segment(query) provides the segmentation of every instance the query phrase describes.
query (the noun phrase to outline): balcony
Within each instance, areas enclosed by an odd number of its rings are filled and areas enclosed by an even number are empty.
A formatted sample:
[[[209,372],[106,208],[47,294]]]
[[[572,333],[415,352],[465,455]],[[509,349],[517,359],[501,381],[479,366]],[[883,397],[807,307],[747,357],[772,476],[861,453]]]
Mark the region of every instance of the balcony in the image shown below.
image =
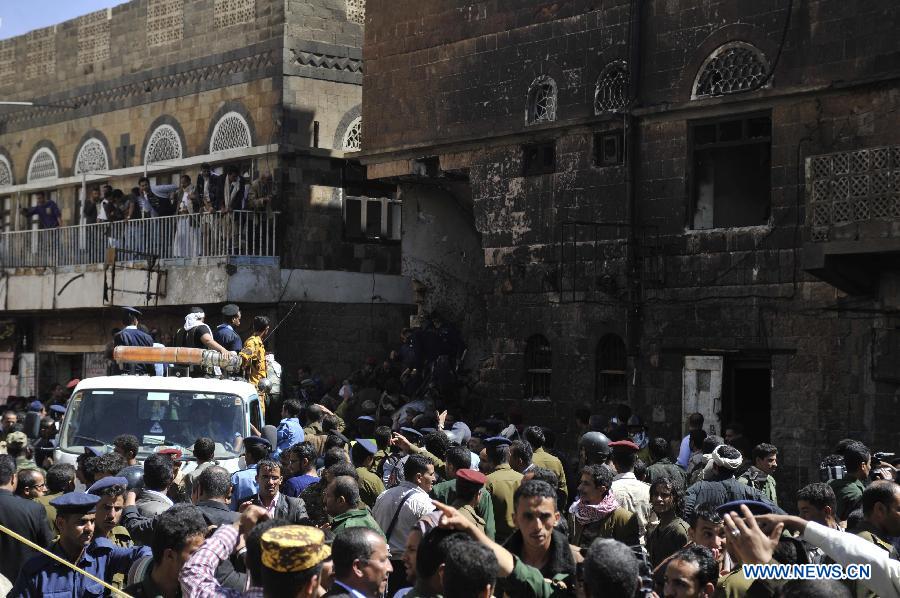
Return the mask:
[[[226,214],[194,214],[6,233],[0,234],[0,267],[6,274],[5,283],[0,286],[0,302],[8,311],[97,307],[113,305],[178,305],[232,301],[268,302],[276,298],[280,280],[277,238],[277,213],[237,211]]]
[[[192,214],[46,229],[3,233],[0,237],[0,268],[38,268],[102,264],[108,261],[109,249],[115,249],[116,261],[130,261],[197,260],[201,258],[241,257],[277,257],[276,235],[278,214],[237,211],[226,214]]]
[[[803,250],[803,267],[809,273],[850,294],[871,294],[876,292],[883,272],[896,267],[900,253],[900,146],[886,146],[807,157],[806,168],[806,187],[807,199],[806,220],[808,237]]]

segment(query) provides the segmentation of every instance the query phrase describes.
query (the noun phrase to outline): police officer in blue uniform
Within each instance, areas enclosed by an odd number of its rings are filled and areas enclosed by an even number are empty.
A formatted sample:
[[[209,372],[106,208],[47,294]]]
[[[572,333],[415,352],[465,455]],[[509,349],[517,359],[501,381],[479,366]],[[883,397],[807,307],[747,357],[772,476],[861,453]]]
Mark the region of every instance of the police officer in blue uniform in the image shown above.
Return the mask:
[[[259,492],[258,484],[256,480],[257,474],[257,463],[262,460],[268,458],[272,450],[272,446],[268,440],[260,437],[248,436],[243,441],[245,452],[244,456],[247,467],[233,474],[231,478],[232,488],[231,508],[236,511],[241,503]]]
[[[124,307],[122,321],[125,327],[114,335],[114,346],[135,346],[152,347],[154,342],[152,337],[146,332],[138,328],[139,324],[139,318],[143,315],[140,311],[132,307]],[[123,364],[121,367],[123,373],[138,374],[154,374],[155,370],[152,364]]]
[[[100,499],[98,496],[81,492],[69,492],[49,502],[58,511],[55,522],[60,538],[49,548],[53,553],[100,579],[108,582],[117,574],[126,574],[137,559],[152,556],[149,547],[118,548],[106,538],[93,538],[96,506]],[[35,598],[46,596],[103,596],[106,590],[99,584],[44,555],[39,555],[31,558],[25,563],[9,596]]]
[[[239,335],[237,334],[236,329],[240,324],[241,320],[241,313],[239,307],[234,304],[228,304],[223,307],[221,312],[224,322],[217,327],[213,334],[214,340],[229,351],[240,352],[243,347],[243,343]]]

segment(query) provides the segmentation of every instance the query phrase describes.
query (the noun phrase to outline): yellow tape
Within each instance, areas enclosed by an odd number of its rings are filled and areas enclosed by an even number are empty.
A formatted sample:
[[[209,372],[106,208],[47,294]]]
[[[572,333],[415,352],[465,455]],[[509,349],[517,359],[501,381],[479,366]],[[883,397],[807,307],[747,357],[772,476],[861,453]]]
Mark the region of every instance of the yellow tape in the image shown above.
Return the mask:
[[[3,532],[33,549],[51,558],[61,564],[67,567],[110,590],[114,595],[126,598],[133,598],[128,594],[112,586],[100,579],[56,555],[40,546],[37,545],[15,532],[1,525],[0,526],[0,532]]]

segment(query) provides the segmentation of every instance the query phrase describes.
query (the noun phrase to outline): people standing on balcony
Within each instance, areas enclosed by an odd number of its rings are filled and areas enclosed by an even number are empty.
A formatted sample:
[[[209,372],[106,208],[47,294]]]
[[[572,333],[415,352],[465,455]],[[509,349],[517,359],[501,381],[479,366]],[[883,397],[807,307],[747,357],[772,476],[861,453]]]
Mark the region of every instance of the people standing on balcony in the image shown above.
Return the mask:
[[[232,165],[228,167],[224,186],[225,196],[225,204],[223,207],[223,212],[242,210],[246,208],[246,193],[244,181],[240,175],[240,172],[237,166]]]
[[[248,207],[252,210],[259,212],[265,212],[271,215],[276,194],[271,172],[264,172],[260,174],[259,178],[250,185],[248,197]]]
[[[98,220],[98,210],[101,196],[99,187],[93,186],[84,201],[84,203],[82,211],[84,224],[95,224]]]
[[[156,206],[159,205],[159,199],[151,191],[149,179],[146,177],[140,177],[139,183],[138,193],[132,202],[126,219],[130,220],[141,219],[159,216]]]
[[[180,186],[172,192],[171,202],[177,206],[176,214],[181,217],[177,219],[173,250],[173,256],[181,258],[193,257],[199,255],[199,222],[190,216],[199,213],[200,207],[195,188],[191,183],[191,178],[187,175],[181,175]]]
[[[211,211],[218,211],[222,208],[223,200],[223,192],[224,182],[223,177],[212,172],[209,163],[202,163],[200,173],[197,177],[196,189],[204,204],[208,201],[213,210]]]
[[[37,204],[30,208],[22,208],[21,212],[27,219],[37,215],[40,229],[47,229],[58,228],[61,224],[61,212],[58,206],[52,199],[48,199],[44,191],[37,191],[36,196]]]

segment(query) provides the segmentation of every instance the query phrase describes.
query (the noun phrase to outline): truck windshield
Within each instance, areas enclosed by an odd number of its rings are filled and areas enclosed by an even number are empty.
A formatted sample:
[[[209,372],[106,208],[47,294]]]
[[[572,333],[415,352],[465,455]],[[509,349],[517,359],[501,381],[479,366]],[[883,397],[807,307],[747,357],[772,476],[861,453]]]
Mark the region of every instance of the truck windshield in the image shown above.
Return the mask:
[[[189,449],[199,437],[208,437],[216,441],[216,459],[236,457],[235,442],[244,436],[244,402],[236,395],[192,391],[153,391],[134,389],[92,390],[79,391],[70,400],[68,413],[60,436],[60,448],[81,450],[86,446],[112,445],[113,439],[120,434],[131,434],[137,437],[142,453],[150,453],[160,446],[177,446],[188,449],[185,456],[190,457]]]

